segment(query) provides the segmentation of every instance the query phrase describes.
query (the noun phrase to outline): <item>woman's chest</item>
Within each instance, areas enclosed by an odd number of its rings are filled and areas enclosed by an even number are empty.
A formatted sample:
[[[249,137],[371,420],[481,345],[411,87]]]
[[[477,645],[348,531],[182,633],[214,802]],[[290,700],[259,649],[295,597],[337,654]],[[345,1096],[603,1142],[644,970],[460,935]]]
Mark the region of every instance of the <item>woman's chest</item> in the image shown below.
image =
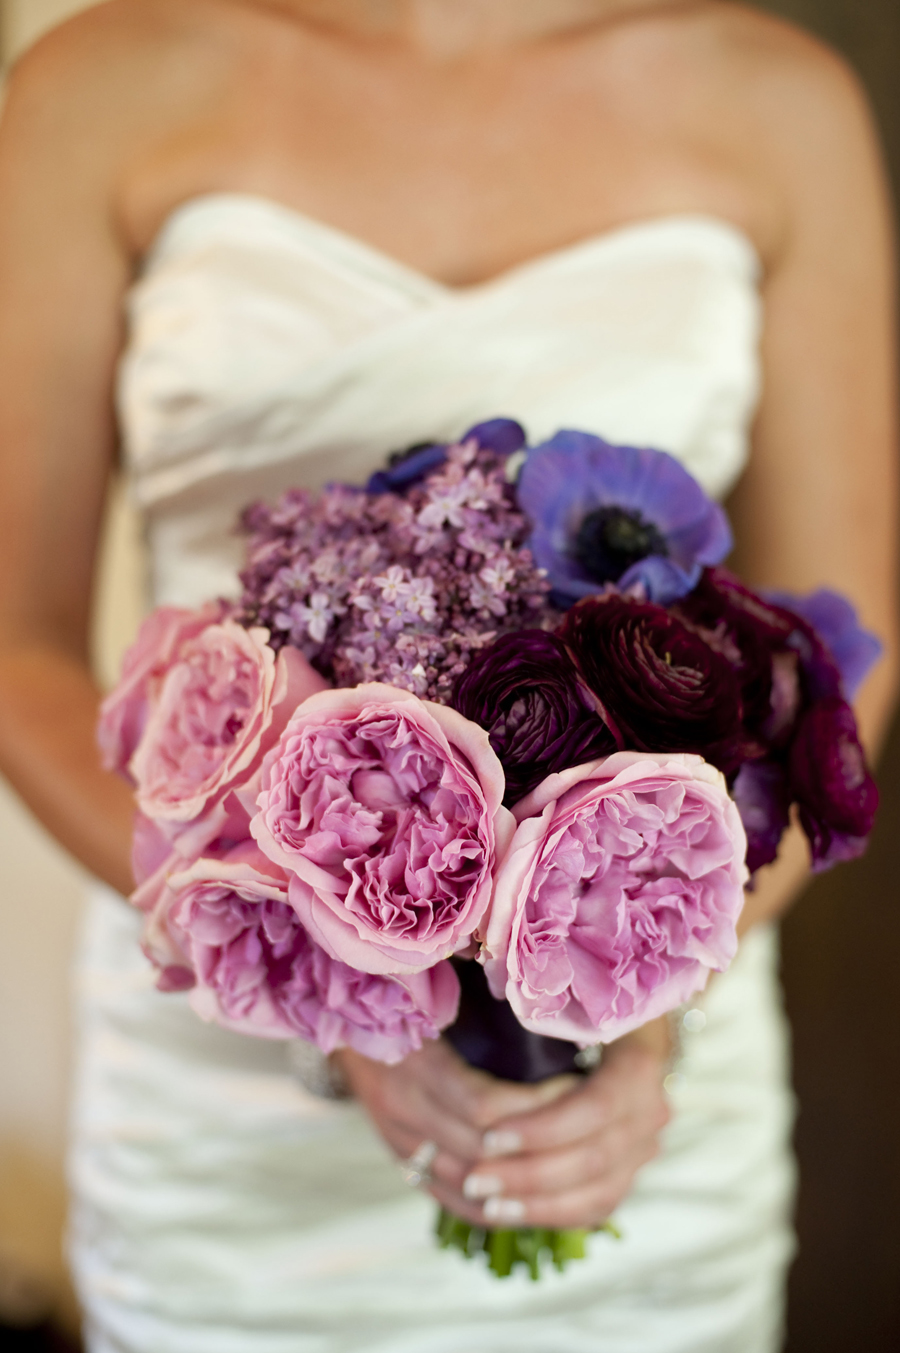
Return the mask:
[[[730,220],[759,244],[771,207],[760,187],[764,176],[747,174],[746,152],[730,145],[732,121],[715,116],[715,97],[687,56],[662,60],[651,43],[571,43],[446,67],[309,40],[276,54],[263,45],[233,62],[200,108],[172,127],[133,166],[125,181],[123,214],[136,256],[144,254],[166,219],[181,202],[209,192],[242,192],[262,196],[335,227],[445,285],[464,286],[482,282],[534,257],[629,222],[671,214],[704,214]]]

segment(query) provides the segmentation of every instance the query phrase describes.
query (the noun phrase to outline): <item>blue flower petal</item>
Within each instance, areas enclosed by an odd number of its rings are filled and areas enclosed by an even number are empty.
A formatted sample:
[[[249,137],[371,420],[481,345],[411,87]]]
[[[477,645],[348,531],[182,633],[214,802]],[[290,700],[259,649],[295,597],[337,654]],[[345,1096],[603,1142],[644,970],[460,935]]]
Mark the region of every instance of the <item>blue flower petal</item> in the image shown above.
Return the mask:
[[[672,559],[657,555],[650,555],[639,561],[624,572],[616,584],[623,591],[637,583],[642,583],[650,600],[666,606],[686,595],[695,587],[700,578],[702,570],[699,562],[688,569],[683,569]]]
[[[686,594],[696,584],[702,566],[720,562],[731,550],[732,536],[725,513],[673,456],[657,450],[614,446],[589,433],[565,429],[528,453],[517,484],[518,502],[534,524],[529,546],[540,567],[545,568],[555,593],[570,602],[602,590],[604,584],[591,577],[574,556],[573,546],[580,524],[588,514],[601,507],[616,506],[653,524],[665,540],[669,556],[652,555],[629,567],[619,580],[620,587],[641,580],[652,600],[666,604]]]

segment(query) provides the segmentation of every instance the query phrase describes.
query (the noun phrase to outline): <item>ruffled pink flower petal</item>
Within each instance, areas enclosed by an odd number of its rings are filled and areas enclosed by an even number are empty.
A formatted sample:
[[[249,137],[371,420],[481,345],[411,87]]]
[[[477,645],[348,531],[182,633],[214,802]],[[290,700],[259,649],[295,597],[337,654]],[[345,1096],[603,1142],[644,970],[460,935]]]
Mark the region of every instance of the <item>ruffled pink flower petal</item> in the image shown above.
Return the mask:
[[[217,600],[197,610],[168,607],[158,607],[142,622],[135,640],[124,656],[120,680],[101,705],[97,733],[102,762],[106,769],[128,775],[129,763],[141,739],[160,684],[171,666],[178,661],[185,645],[210,626],[224,620],[228,608],[226,603]]]
[[[291,875],[290,900],[308,931],[329,953],[363,972],[412,973],[424,970],[467,944],[481,922],[490,899],[492,872],[513,833],[514,819],[502,805],[505,777],[485,731],[449,708],[421,700],[397,688],[376,683],[317,694],[298,709],[279,742],[263,763],[258,811],[250,830],[265,854]]]
[[[550,776],[513,810],[519,826],[497,876],[483,956],[492,994],[507,999],[522,1024],[532,1031],[585,1044],[610,1041],[680,1004],[705,985],[711,969],[724,970],[737,950],[736,924],[744,899],[746,839],[737,809],[719,772],[694,754],[622,753]]]
[[[200,1017],[239,1032],[270,1038],[300,1037],[315,1043],[326,1054],[346,1045],[382,1062],[395,1063],[440,1033],[456,1016],[460,986],[450,963],[441,963],[426,972],[405,977],[363,974],[332,958],[309,937],[287,899],[287,877],[248,840],[221,859],[200,859],[179,873],[170,874],[157,894],[157,906],[148,923],[145,947],[160,969],[159,987],[164,990],[191,990],[190,1002]]]
[[[144,730],[128,767],[141,811],[186,854],[199,854],[217,836],[244,836],[240,821],[248,814],[234,793],[245,789],[296,707],[310,695],[325,688],[327,684],[296,649],[284,649],[277,657],[268,644],[268,631],[260,628],[247,630],[231,620],[203,628],[180,645],[176,659],[162,677],[150,706]]]

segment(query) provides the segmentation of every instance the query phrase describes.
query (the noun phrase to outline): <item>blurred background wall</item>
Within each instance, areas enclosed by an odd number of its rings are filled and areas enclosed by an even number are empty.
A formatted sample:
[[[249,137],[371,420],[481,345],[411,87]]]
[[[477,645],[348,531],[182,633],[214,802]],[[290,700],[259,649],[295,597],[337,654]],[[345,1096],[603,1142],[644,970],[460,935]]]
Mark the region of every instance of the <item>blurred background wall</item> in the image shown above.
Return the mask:
[[[794,1030],[795,1079],[801,1106],[797,1135],[802,1179],[799,1212],[800,1253],[791,1280],[788,1353],[895,1353],[900,1347],[900,1034],[898,1011],[900,936],[900,731],[896,727],[880,774],[883,801],[879,828],[867,858],[813,884],[784,925],[784,981]],[[71,1329],[77,1319],[61,1256],[64,1195],[62,1164],[69,1071],[68,970],[77,932],[83,876],[0,783],[0,1303],[40,1306],[42,1290]],[[868,84],[881,123],[895,182],[900,184],[900,2],[896,0],[763,0],[763,6],[816,30],[845,52]],[[101,678],[109,683],[139,618],[142,598],[140,553],[137,526],[114,489],[98,583],[94,649]],[[87,0],[0,0],[0,52],[7,63],[47,27],[86,5]],[[19,1284],[12,1293],[3,1274],[32,1275],[38,1287]]]

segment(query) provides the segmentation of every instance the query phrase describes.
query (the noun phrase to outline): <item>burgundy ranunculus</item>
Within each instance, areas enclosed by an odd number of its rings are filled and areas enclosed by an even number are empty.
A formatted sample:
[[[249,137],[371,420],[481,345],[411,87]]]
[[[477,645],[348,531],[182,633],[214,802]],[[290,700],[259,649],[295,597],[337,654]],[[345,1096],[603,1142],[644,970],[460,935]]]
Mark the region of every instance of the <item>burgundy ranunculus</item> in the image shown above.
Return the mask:
[[[617,750],[615,739],[598,714],[561,639],[540,629],[526,629],[503,635],[477,655],[457,681],[450,704],[464,716],[485,729],[506,776],[505,805],[512,806],[552,773],[602,757]]]
[[[677,614],[732,663],[740,683],[746,729],[768,748],[782,745],[790,734],[799,706],[800,696],[796,652],[792,651],[791,641],[800,623],[797,616],[746,587],[725,569],[705,569],[695,591],[680,600],[676,608]],[[774,655],[779,656],[773,669]]]
[[[814,869],[821,870],[838,861],[853,858],[862,853],[873,824],[878,802],[878,790],[866,765],[852,709],[841,697],[830,697],[815,702],[801,719],[790,751],[789,770],[791,789],[798,803],[801,823],[810,841]]]
[[[568,612],[559,631],[584,679],[601,704],[603,716],[622,747],[646,751],[698,753],[727,775],[736,770],[746,755],[739,681],[729,661],[683,622],[658,605],[613,593],[581,601]]]

